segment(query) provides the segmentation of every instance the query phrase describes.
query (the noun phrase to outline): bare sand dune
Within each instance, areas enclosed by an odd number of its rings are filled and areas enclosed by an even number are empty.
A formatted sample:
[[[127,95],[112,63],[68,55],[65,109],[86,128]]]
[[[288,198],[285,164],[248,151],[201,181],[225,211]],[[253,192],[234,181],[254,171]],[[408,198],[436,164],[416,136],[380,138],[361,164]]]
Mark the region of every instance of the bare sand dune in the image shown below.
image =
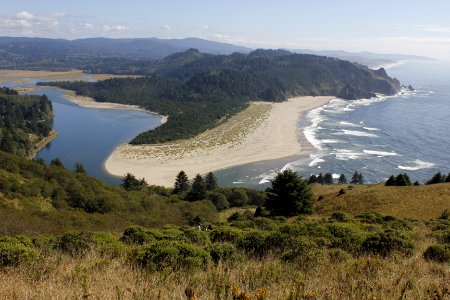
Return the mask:
[[[231,118],[226,122],[191,139],[163,144],[134,146],[126,144],[120,145],[109,157],[105,163],[105,168],[109,173],[120,176],[126,173],[131,173],[140,178],[144,177],[149,183],[166,186],[172,186],[175,178],[180,170],[184,170],[191,178],[198,173],[202,174],[230,167],[258,161],[278,159],[295,155],[308,154],[313,147],[306,140],[297,124],[298,120],[305,112],[328,103],[334,97],[330,96],[322,97],[297,97],[281,103],[254,102],[245,110]]]
[[[20,70],[0,70],[0,85],[6,82],[10,82],[18,84],[26,84],[32,82],[32,80],[43,80],[64,81],[87,80],[103,80],[111,78],[136,77],[140,77],[141,76],[127,75],[97,74],[87,74],[80,70],[76,70],[64,71],[42,71]]]

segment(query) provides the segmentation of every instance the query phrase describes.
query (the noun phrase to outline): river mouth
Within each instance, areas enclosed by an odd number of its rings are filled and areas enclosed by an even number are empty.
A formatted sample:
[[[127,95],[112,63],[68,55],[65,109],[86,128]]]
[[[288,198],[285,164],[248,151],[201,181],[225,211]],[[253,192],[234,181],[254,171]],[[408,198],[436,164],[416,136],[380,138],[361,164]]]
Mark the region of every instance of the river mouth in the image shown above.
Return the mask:
[[[88,174],[103,180],[110,184],[121,184],[121,178],[109,174],[104,168],[104,162],[112,152],[119,144],[127,143],[140,133],[153,129],[161,124],[161,117],[144,111],[122,109],[88,108],[77,105],[67,99],[62,91],[52,88],[38,88],[29,93],[41,95],[46,94],[53,104],[54,118],[53,128],[58,132],[58,136],[37,154],[35,158],[42,158],[48,163],[55,158],[59,158],[67,169],[72,169],[77,162],[82,163]]]

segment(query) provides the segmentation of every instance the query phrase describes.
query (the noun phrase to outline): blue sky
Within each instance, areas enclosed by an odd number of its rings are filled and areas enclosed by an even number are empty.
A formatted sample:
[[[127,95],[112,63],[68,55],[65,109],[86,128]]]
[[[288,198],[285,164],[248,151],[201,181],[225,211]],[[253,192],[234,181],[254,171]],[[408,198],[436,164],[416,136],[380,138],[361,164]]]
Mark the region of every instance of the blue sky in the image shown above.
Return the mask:
[[[31,36],[74,39],[88,37],[148,37],[173,38],[196,37],[253,47],[327,50],[370,51],[384,53],[400,53],[424,55],[439,58],[450,59],[450,0],[423,1],[385,0],[372,1],[320,0],[297,1],[289,0],[231,0],[223,1],[201,0],[168,0],[164,1],[140,0],[119,1],[115,0],[20,0],[8,1],[0,0],[0,36]]]

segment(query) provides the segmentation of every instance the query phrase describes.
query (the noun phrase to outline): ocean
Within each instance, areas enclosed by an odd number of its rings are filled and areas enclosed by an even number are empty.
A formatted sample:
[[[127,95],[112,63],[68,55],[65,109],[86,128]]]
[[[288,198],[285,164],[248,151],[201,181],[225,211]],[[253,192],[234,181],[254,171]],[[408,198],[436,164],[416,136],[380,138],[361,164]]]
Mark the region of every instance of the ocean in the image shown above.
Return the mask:
[[[298,122],[310,144],[316,149],[307,157],[298,157],[293,159],[256,163],[220,171],[217,173],[221,183],[228,186],[236,186],[241,185],[264,188],[278,171],[288,168],[295,170],[305,178],[315,174],[331,172],[336,179],[342,173],[349,179],[354,171],[362,173],[367,183],[376,183],[384,181],[392,174],[407,173],[413,181],[425,182],[437,172],[450,173],[450,62],[431,61],[412,61],[402,62],[387,69],[388,76],[395,77],[404,85],[411,85],[416,89],[412,91],[404,90],[397,95],[388,97],[380,95],[376,98],[355,100],[334,99],[329,104],[311,111]]]

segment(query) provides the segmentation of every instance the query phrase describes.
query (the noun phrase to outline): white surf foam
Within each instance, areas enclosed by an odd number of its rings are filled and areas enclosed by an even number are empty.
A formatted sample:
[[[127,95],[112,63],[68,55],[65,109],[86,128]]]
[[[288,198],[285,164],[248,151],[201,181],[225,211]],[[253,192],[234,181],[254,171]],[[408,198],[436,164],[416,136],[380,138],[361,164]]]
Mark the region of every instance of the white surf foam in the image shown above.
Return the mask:
[[[340,140],[332,139],[324,139],[321,141],[325,144],[333,144],[342,142]]]
[[[369,131],[377,131],[381,129],[369,127],[362,127],[365,129]]]
[[[322,142],[318,139],[316,135],[317,131],[320,127],[320,123],[325,119],[321,114],[324,108],[324,106],[320,107],[312,110],[307,113],[307,118],[311,123],[311,125],[305,128],[303,131],[304,134],[309,143],[315,147],[317,149],[321,150],[322,148]]]
[[[338,123],[344,126],[353,127],[361,127],[361,125],[352,123],[351,122],[341,121]]]
[[[382,156],[380,157],[389,156],[398,156],[398,154],[394,152],[377,151],[371,150],[363,150],[364,153],[371,155]]]
[[[412,165],[406,166],[398,166],[398,168],[403,170],[414,171],[424,169],[431,168],[436,165],[435,164],[430,162],[426,162],[418,159],[414,161]]]
[[[310,167],[316,166],[318,164],[322,162],[325,162],[325,160],[320,157],[316,157],[318,158],[314,158],[309,164]]]
[[[374,134],[361,131],[351,130],[339,130],[341,131],[333,134],[338,135],[349,135],[363,137],[377,138],[378,136]]]
[[[331,154],[335,155],[336,159],[345,161],[348,160],[356,160],[361,158],[365,156],[367,156],[367,154],[363,152],[357,152],[352,150],[346,149],[336,149],[336,151],[331,153]]]

